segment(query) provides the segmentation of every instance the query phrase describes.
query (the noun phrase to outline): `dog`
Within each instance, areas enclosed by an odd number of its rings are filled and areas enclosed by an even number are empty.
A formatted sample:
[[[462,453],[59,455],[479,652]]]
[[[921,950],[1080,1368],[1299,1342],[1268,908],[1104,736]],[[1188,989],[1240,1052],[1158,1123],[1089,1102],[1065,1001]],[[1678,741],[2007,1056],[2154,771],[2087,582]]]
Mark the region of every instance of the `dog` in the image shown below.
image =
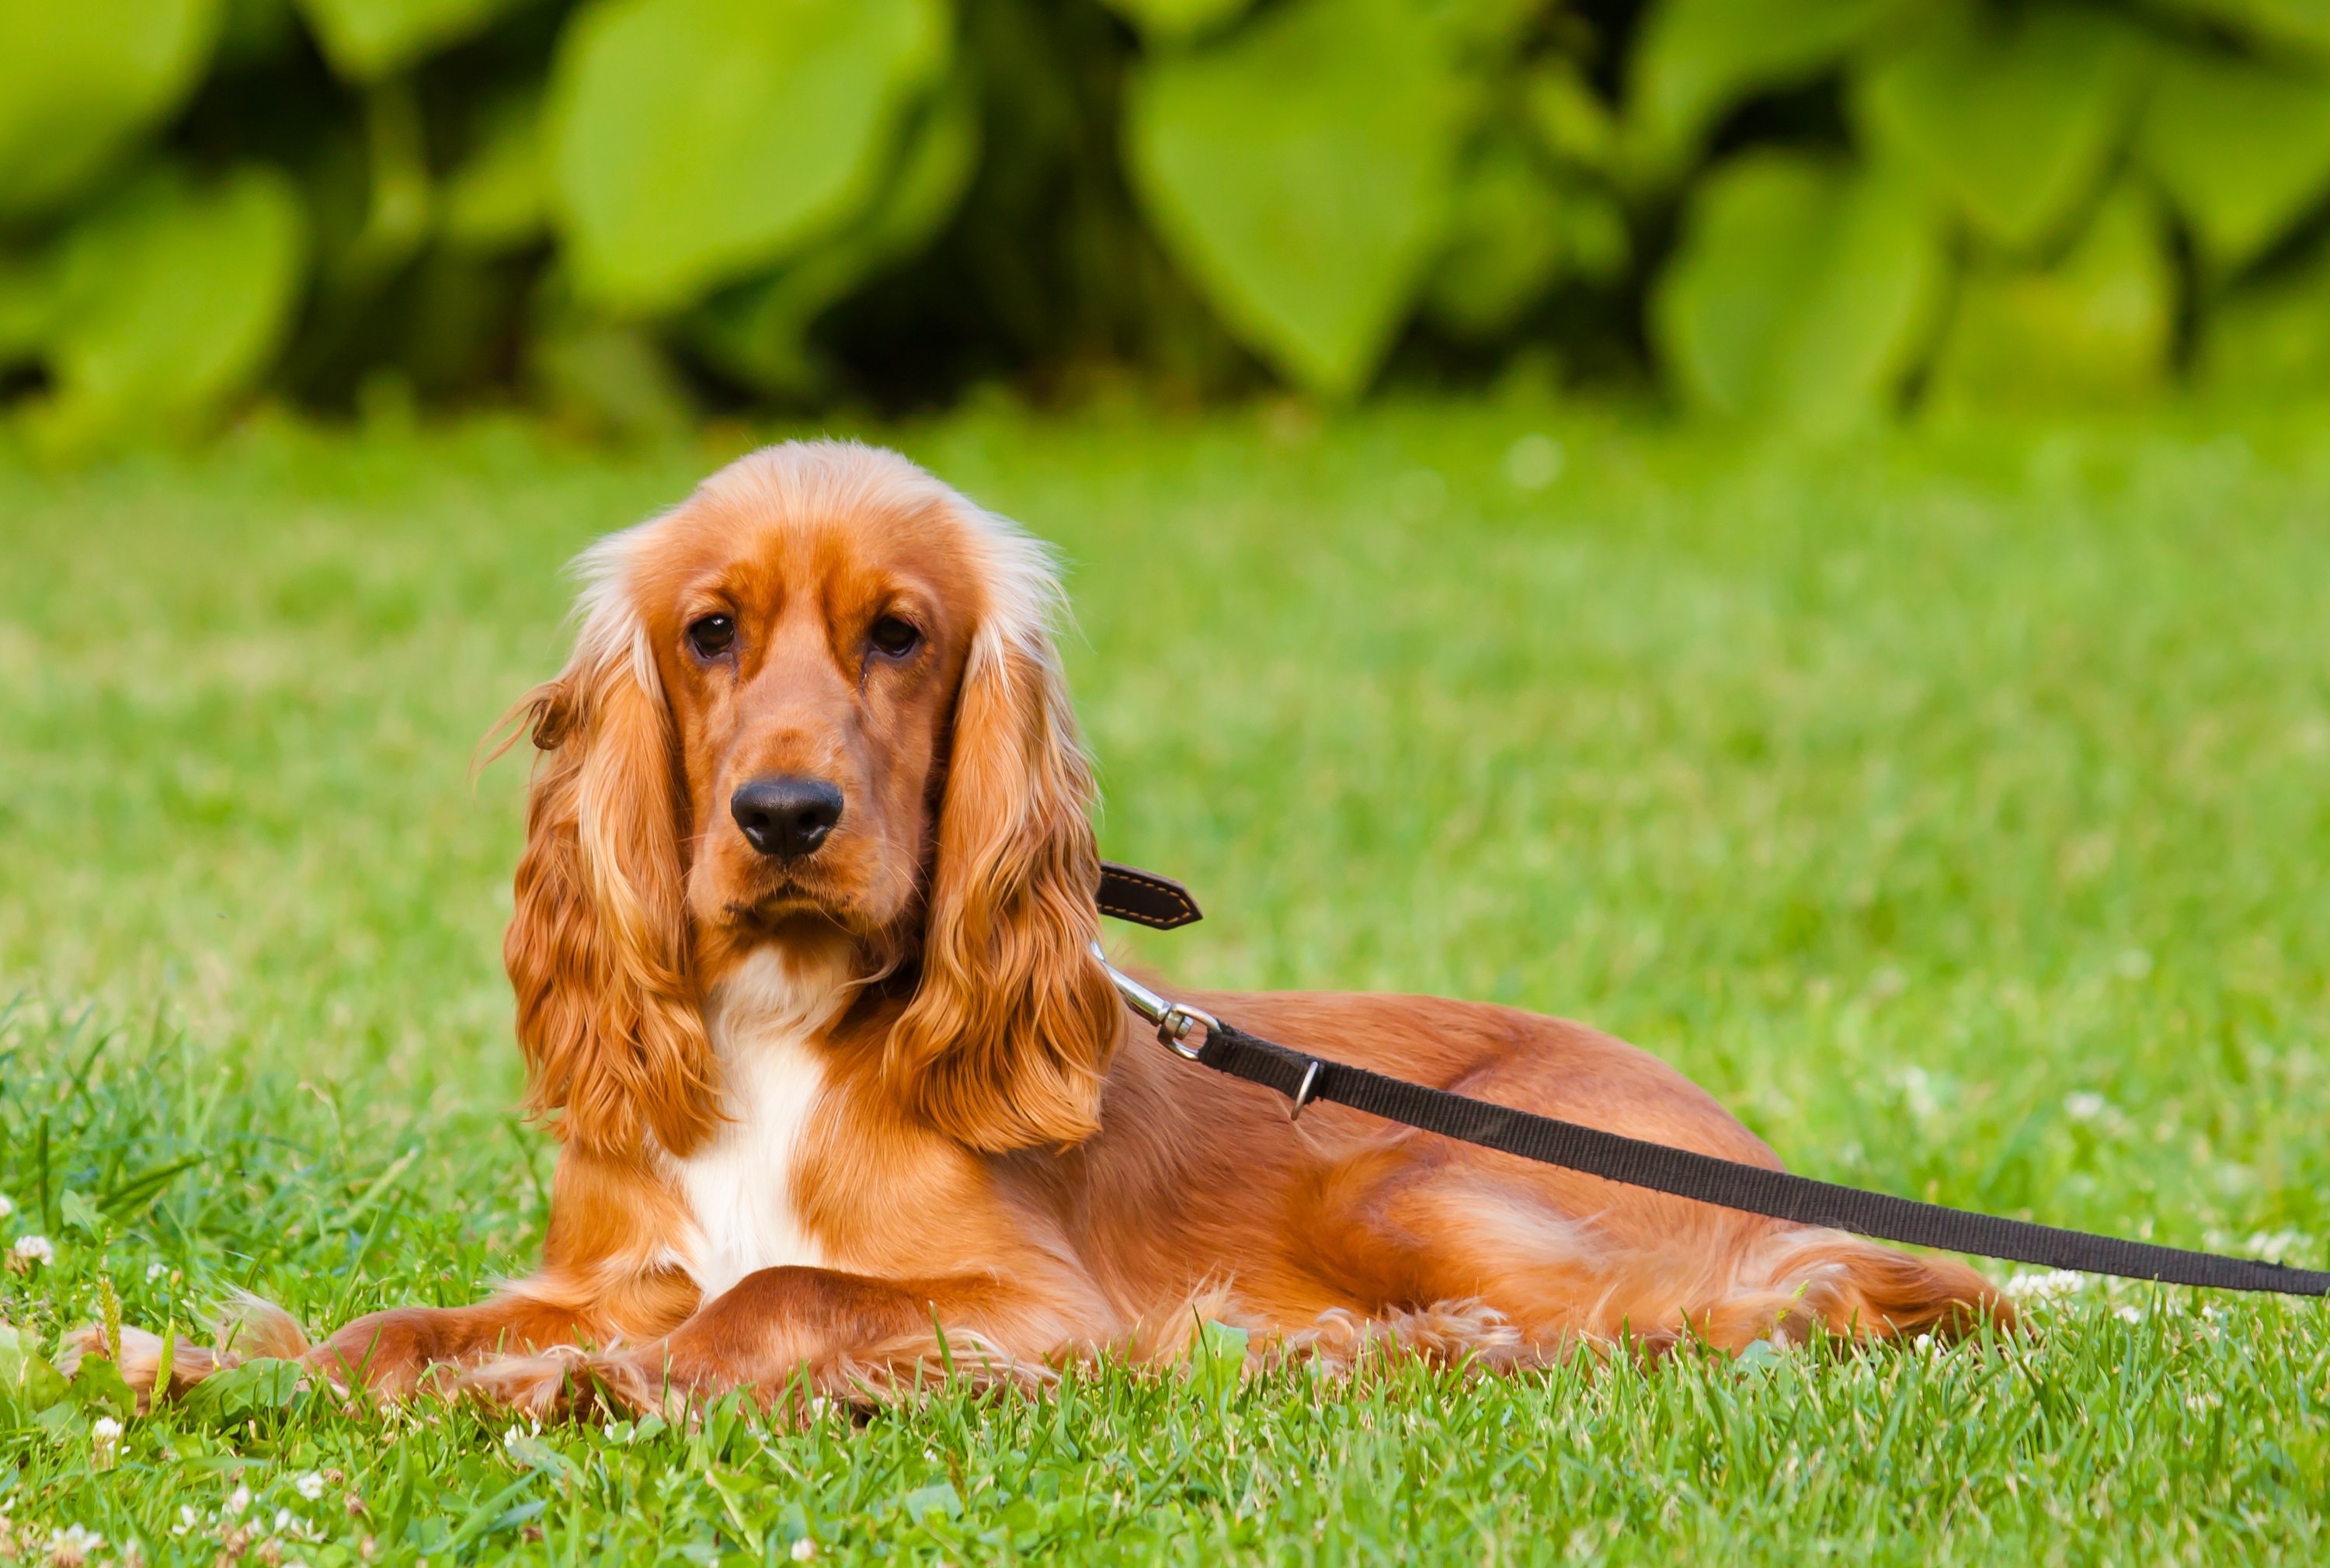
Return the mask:
[[[1374,1349],[1498,1370],[1531,1366],[1600,1344],[1662,1347],[1959,1334],[2012,1310],[1966,1266],[1525,1162],[1322,1104],[1294,1122],[1274,1094],[1186,1063],[1145,1037],[1097,960],[1095,789],[1052,638],[1063,595],[1046,547],[893,452],[817,440],[769,447],[717,471],[678,507],[588,550],[573,657],[511,715],[538,751],[505,952],[534,1110],[560,1145],[540,1267],[474,1306],[377,1311],[310,1346],[288,1317],[254,1302],[234,1347],[178,1351],[168,1377],[181,1391],[243,1354],[294,1355],[332,1385],[396,1400],[433,1385],[537,1415],[593,1401],[640,1412],[740,1391],[768,1406],[793,1393],[848,1400],[912,1383],[935,1366],[1021,1382],[1093,1356],[1179,1357],[1204,1318],[1247,1329],[1254,1355],[1305,1355],[1346,1367]],[[1173,994],[1268,1037],[1395,1076],[1736,1161],[1777,1168],[1770,1149],[1676,1070],[1590,1027],[1494,1006],[1392,995],[1185,993]],[[119,1347],[124,1374],[143,1395],[158,1372],[158,1341],[131,1331]]]

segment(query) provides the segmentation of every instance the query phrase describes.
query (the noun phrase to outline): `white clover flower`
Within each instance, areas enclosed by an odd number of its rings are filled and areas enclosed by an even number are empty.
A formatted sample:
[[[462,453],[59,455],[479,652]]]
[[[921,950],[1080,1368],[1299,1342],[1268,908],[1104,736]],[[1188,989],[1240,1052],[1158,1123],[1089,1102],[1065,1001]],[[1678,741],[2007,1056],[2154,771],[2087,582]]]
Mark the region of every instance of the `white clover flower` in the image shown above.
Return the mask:
[[[81,1525],[75,1524],[52,1532],[48,1545],[49,1561],[57,1568],[79,1568],[104,1545],[103,1536]]]
[[[252,1499],[251,1492],[247,1486],[238,1485],[227,1497],[223,1505],[223,1514],[225,1517],[232,1518],[239,1516],[250,1505]]]
[[[326,1488],[325,1478],[320,1472],[311,1471],[299,1476],[295,1482],[295,1488],[302,1497],[313,1501],[320,1498]]]
[[[2121,1321],[2132,1324],[2141,1322],[2144,1316],[2142,1309],[2134,1306],[2122,1306],[2117,1309],[2116,1315]]]
[[[37,1234],[26,1234],[16,1239],[11,1249],[14,1257],[25,1261],[45,1265],[52,1263],[54,1259],[54,1247],[47,1237]]]
[[[110,1467],[124,1430],[122,1422],[111,1416],[100,1416],[91,1423],[90,1435],[95,1461],[99,1469]]]
[[[2108,1107],[2108,1102],[2101,1093],[2087,1091],[2079,1091],[2067,1095],[2062,1103],[2064,1114],[2074,1121],[2092,1121],[2102,1116]]]
[[[14,1206],[12,1201],[4,1194],[0,1194],[0,1219],[5,1219],[14,1214]]]
[[[149,1264],[146,1271],[145,1279],[150,1283],[163,1277],[167,1271],[167,1264],[157,1261]]]
[[[2079,1292],[2087,1284],[2087,1276],[2075,1270],[2055,1270],[2041,1274],[2023,1274],[2009,1279],[2002,1289],[2010,1299],[2042,1301]]]
[[[789,1554],[792,1561],[799,1563],[806,1563],[817,1557],[818,1548],[813,1539],[804,1536],[792,1544]]]
[[[294,1516],[288,1508],[279,1508],[274,1517],[272,1527],[275,1532],[281,1533],[289,1529],[293,1524]]]
[[[1914,1118],[1920,1120],[1930,1119],[1938,1112],[1939,1105],[1931,1077],[1923,1068],[1913,1065],[1902,1069],[1897,1076],[1897,1082],[1907,1108]]]

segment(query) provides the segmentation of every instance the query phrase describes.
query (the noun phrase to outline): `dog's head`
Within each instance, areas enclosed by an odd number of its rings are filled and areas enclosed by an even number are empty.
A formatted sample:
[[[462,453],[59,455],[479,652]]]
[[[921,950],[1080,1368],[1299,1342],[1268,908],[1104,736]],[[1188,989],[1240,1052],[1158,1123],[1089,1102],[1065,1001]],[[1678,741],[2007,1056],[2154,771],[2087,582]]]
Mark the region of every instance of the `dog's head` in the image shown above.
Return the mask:
[[[716,1115],[716,1073],[700,1006],[707,987],[764,948],[848,963],[862,980],[898,972],[914,988],[881,1044],[883,1079],[905,1106],[965,1143],[989,1149],[1074,1142],[1092,1131],[1116,1015],[1106,977],[1090,956],[1099,865],[1087,815],[1094,790],[1049,633],[1059,589],[1043,547],[893,453],[819,441],[769,448],[722,469],[676,511],[603,541],[583,557],[582,622],[570,665],[520,706],[546,760],[535,773],[507,952],[536,1109],[562,1110],[562,1135],[611,1152],[635,1149],[645,1136],[684,1154]]]

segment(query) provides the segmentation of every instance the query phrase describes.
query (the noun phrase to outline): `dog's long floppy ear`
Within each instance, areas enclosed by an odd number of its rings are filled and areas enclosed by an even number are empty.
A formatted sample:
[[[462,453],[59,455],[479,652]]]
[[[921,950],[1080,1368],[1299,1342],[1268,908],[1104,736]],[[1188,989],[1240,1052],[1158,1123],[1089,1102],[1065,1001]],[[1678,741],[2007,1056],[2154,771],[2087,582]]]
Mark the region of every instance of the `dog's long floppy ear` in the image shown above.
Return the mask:
[[[527,1108],[539,1116],[556,1112],[560,1138],[611,1157],[636,1154],[649,1133],[668,1151],[684,1155],[707,1130],[715,1113],[709,1051],[693,974],[680,853],[684,834],[668,712],[654,662],[621,578],[621,534],[584,560],[592,581],[575,650],[564,671],[522,699],[509,719],[526,728],[541,754],[529,789],[526,841],[516,877],[514,910],[503,951],[517,1002],[517,1033],[528,1067]]]
[[[1098,855],[1088,813],[1095,791],[1046,619],[1058,590],[1038,545],[997,520],[984,537],[999,563],[988,572],[987,609],[974,638],[958,694],[929,881],[918,987],[888,1040],[885,1065],[891,1082],[924,1117],[958,1141],[989,1151],[1074,1144],[1097,1130],[1102,1085],[1119,1024],[1114,991],[1089,949],[1098,933]]]

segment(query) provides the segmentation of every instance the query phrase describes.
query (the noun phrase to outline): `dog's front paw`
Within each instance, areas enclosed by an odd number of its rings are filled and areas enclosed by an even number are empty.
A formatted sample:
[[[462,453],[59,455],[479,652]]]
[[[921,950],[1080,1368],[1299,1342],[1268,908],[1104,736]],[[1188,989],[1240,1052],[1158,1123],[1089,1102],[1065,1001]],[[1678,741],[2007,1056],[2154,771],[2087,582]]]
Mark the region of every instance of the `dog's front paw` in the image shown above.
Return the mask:
[[[543,1354],[493,1356],[465,1372],[455,1384],[453,1391],[487,1407],[542,1420],[592,1417],[603,1414],[641,1416],[651,1413],[672,1415],[677,1408],[659,1377],[650,1375],[646,1362],[636,1353],[592,1354],[577,1350],[555,1349]]]
[[[85,1359],[114,1359],[120,1376],[135,1398],[139,1414],[150,1412],[157,1381],[163,1376],[166,1344],[162,1337],[126,1325],[119,1329],[118,1357],[102,1327],[92,1325],[69,1334],[57,1359],[58,1369],[70,1379]],[[168,1345],[166,1395],[178,1397],[217,1371],[222,1364],[213,1350],[176,1341]]]

